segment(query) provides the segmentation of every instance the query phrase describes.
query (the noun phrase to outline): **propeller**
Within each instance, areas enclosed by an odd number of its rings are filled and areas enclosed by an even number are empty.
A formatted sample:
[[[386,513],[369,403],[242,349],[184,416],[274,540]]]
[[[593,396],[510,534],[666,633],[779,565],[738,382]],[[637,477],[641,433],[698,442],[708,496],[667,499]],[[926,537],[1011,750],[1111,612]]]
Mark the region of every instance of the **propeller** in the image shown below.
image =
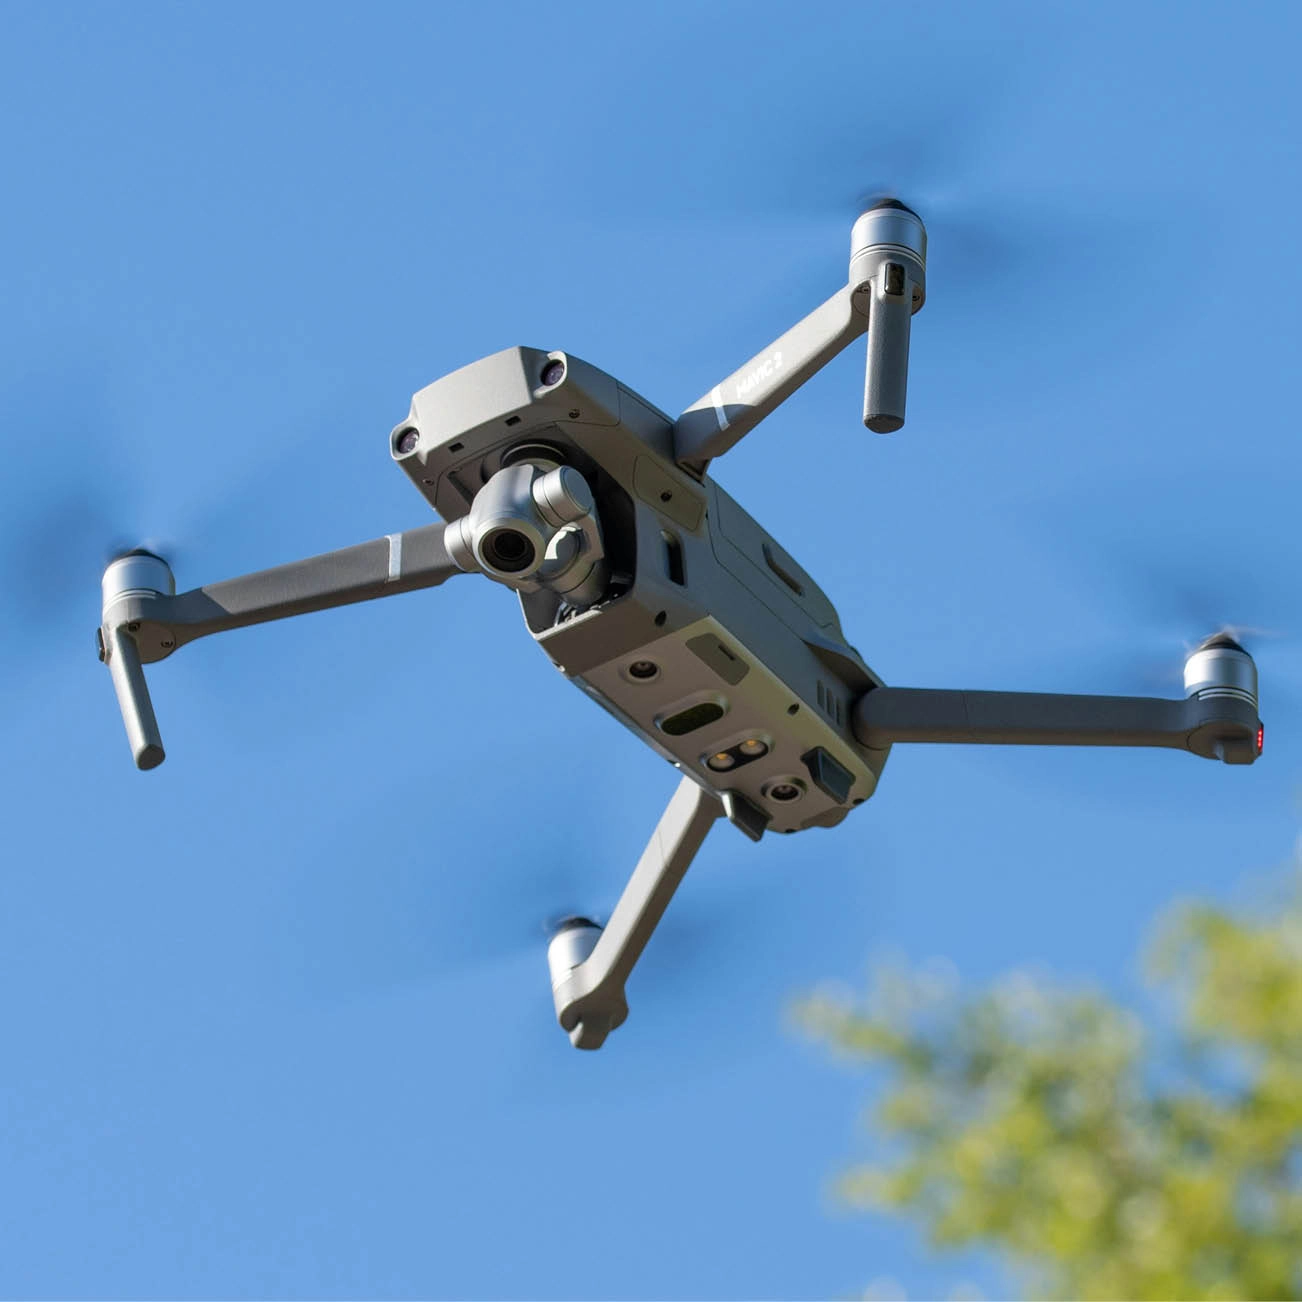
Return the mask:
[[[471,861],[440,852],[437,838],[416,838],[408,820],[351,812],[336,825],[318,829],[331,848],[328,854],[297,845],[288,857],[284,902],[271,910],[292,917],[292,924],[276,924],[277,944],[291,968],[284,979],[306,982],[310,996],[329,1000],[377,997],[397,989],[489,978],[505,969],[533,970],[540,989],[548,989],[547,946],[558,930],[577,916],[606,923],[673,786],[656,782],[641,800],[623,802],[630,821],[594,843],[569,820],[531,813],[526,803],[512,807],[523,829],[516,838],[495,834],[483,836],[483,855]],[[781,872],[756,874],[753,849],[724,820],[719,822],[660,922],[631,982],[630,1001],[681,999],[685,983],[711,980],[710,972],[753,961],[743,937],[792,885]],[[450,809],[457,805],[456,787],[450,782],[440,796]]]
[[[1251,487],[1226,472],[1142,477],[1106,489],[1079,482],[1072,491],[1076,503],[1107,503],[1085,516],[1062,501],[1042,502],[1034,514],[1022,513],[1036,547],[1053,553],[1062,572],[1075,578],[1098,613],[1101,635],[1096,645],[1087,645],[1062,670],[1064,679],[1087,685],[1064,689],[1180,695],[1184,658],[1213,637],[1229,638],[1251,654],[1258,665],[1263,710],[1302,699],[1298,638],[1302,631],[1302,602],[1291,576],[1297,565],[1289,560],[1290,538],[1279,528],[1290,512],[1288,478],[1255,477]]]
[[[38,655],[43,663],[59,648],[86,655],[100,611],[100,579],[109,561],[134,550],[147,550],[169,561],[181,585],[217,577],[233,547],[260,556],[260,564],[274,563],[286,548],[278,535],[292,452],[283,445],[242,458],[232,447],[203,461],[188,450],[181,464],[148,439],[129,437],[111,400],[100,393],[75,397],[80,386],[46,377],[5,394],[0,423],[21,433],[6,452],[9,492],[0,525],[0,612],[12,628],[39,629],[39,638],[9,638],[4,655],[10,662]],[[74,395],[73,407],[89,408],[92,431],[68,439],[63,416],[52,413],[52,397],[66,391]],[[303,470],[294,466],[293,485],[302,489]]]
[[[757,84],[748,95],[697,105],[690,158],[650,159],[653,180],[626,208],[631,215],[674,224],[728,223],[744,240],[769,235],[813,302],[826,295],[828,257],[843,258],[851,225],[861,212],[884,199],[899,200],[918,213],[928,229],[928,305],[964,303],[965,318],[976,296],[983,311],[1001,312],[1008,300],[1041,295],[1049,284],[1056,315],[1069,288],[1088,285],[1102,258],[1115,258],[1117,245],[1156,225],[1156,196],[1104,184],[1096,169],[1081,169],[1068,185],[1040,180],[1046,169],[1037,163],[1037,124],[1025,106],[1036,101],[1044,70],[1014,52],[960,39],[946,49],[928,37],[926,56],[904,58],[899,50],[879,52],[889,65],[903,59],[888,75],[863,68],[864,51],[846,52],[858,69],[830,67],[815,88]]]

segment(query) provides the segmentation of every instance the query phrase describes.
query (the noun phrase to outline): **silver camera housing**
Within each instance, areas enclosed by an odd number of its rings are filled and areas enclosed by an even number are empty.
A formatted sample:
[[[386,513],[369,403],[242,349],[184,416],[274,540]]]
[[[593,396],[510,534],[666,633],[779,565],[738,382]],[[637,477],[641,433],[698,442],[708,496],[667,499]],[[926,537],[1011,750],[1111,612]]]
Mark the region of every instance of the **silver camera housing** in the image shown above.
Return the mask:
[[[569,466],[551,466],[527,459],[501,468],[477,493],[468,513],[448,524],[444,542],[455,564],[467,572],[479,572],[518,591],[530,592],[546,588],[560,595],[571,607],[586,608],[602,597],[607,573],[602,536],[591,489],[580,472]]]

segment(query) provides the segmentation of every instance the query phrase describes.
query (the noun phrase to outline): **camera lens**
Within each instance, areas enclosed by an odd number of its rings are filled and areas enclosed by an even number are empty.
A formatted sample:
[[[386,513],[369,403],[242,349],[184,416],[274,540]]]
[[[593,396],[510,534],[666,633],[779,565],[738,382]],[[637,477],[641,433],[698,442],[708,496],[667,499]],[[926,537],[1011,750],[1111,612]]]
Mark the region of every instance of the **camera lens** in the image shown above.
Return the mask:
[[[487,565],[503,573],[517,573],[528,568],[533,561],[536,553],[533,543],[521,532],[508,528],[499,528],[485,536],[481,544],[483,558]]]
[[[398,454],[407,455],[415,449],[419,441],[419,435],[416,429],[409,427],[402,430],[398,435],[395,444]]]
[[[557,358],[545,363],[541,373],[541,382],[543,386],[548,387],[556,386],[562,380],[565,374],[565,363]]]
[[[659,672],[658,666],[650,660],[638,660],[631,663],[628,667],[628,673],[630,677],[645,681],[655,678]]]

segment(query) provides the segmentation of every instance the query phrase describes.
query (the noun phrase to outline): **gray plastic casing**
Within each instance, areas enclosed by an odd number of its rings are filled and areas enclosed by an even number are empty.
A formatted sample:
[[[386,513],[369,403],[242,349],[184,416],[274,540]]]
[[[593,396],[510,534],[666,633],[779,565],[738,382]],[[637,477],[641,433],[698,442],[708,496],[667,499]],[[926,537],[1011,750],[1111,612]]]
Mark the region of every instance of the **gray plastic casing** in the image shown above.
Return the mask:
[[[432,507],[448,522],[468,514],[476,493],[503,465],[524,459],[576,467],[595,494],[611,568],[611,596],[580,612],[547,591],[519,594],[528,631],[561,671],[684,773],[743,812],[735,821],[751,834],[834,825],[873,792],[888,752],[860,745],[852,730],[852,703],[880,682],[843,636],[835,607],[802,566],[707,474],[698,480],[674,463],[673,419],[609,375],[571,355],[516,346],[483,358],[430,384],[414,396],[409,416],[392,432],[391,453]],[[763,740],[768,753],[722,774],[709,769],[706,759],[750,739]],[[853,777],[848,790],[825,791],[805,757],[820,751]],[[681,736],[665,731],[665,723],[692,706],[711,703],[723,710],[719,717]],[[544,369],[559,361],[565,370],[558,384],[543,384]],[[792,801],[773,800],[773,786],[801,793]],[[419,434],[411,451],[399,451],[405,430]],[[641,661],[656,666],[650,678],[629,673]]]

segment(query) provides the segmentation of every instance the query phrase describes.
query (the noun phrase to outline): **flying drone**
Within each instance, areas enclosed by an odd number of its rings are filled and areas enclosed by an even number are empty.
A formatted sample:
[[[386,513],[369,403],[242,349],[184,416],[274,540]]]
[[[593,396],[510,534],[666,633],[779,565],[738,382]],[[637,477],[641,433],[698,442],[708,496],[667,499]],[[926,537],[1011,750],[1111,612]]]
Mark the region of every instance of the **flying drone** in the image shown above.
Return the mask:
[[[1183,699],[888,687],[846,639],[833,605],[808,572],[708,474],[711,465],[857,337],[868,335],[863,420],[869,430],[888,434],[904,424],[911,321],[926,297],[926,230],[917,213],[892,198],[869,206],[852,226],[848,280],[829,299],[674,419],[603,371],[565,352],[513,347],[476,361],[421,389],[388,442],[392,458],[444,521],[179,594],[165,560],[140,549],[114,559],[104,571],[99,654],[109,667],[136,766],[154,769],[165,755],[142,668],[198,638],[243,626],[439,585],[454,576],[478,573],[517,592],[528,632],[565,676],[680,771],[682,778],[607,923],[571,917],[551,937],[548,957],[556,1016],[576,1048],[595,1049],[627,1018],[626,981],[713,823],[724,817],[750,839],[837,825],[874,793],[893,744],[906,742],[1167,747],[1229,764],[1252,764],[1263,750],[1255,663],[1228,632],[1209,637],[1185,660]]]

